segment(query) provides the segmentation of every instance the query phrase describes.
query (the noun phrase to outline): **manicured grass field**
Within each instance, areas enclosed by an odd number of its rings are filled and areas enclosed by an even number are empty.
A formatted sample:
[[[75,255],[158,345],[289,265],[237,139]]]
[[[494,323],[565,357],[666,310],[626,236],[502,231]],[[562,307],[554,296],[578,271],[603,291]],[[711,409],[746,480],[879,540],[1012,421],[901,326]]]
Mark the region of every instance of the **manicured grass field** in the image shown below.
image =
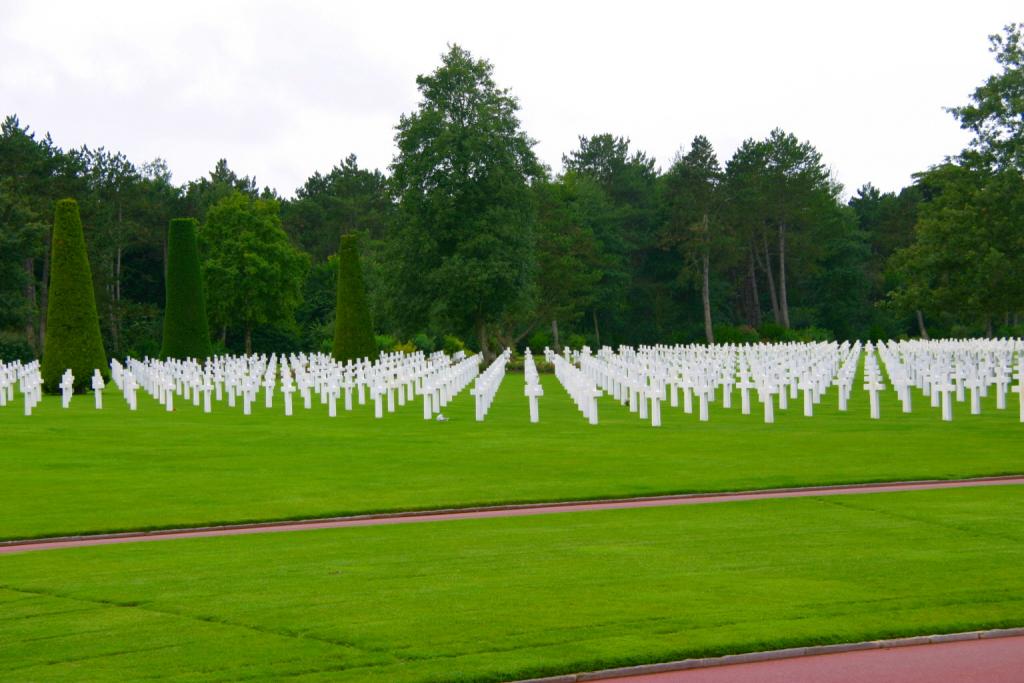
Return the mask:
[[[140,391],[140,410],[130,413],[118,393],[108,389],[104,411],[94,411],[91,396],[76,396],[69,411],[61,410],[58,397],[47,397],[31,418],[22,416],[20,400],[0,411],[0,539],[439,507],[928,478],[951,478],[1024,472],[1024,426],[1018,422],[1015,403],[997,413],[990,395],[981,416],[969,416],[967,404],[956,404],[954,423],[944,423],[919,395],[912,415],[901,414],[893,392],[884,394],[881,421],[868,420],[867,393],[855,388],[849,413],[838,413],[833,388],[811,418],[804,418],[799,400],[778,413],[775,425],[764,425],[759,403],[750,416],[741,416],[737,391],[730,411],[713,403],[708,424],[665,404],[662,428],[656,429],[608,398],[601,399],[601,425],[588,425],[553,376],[545,376],[540,425],[530,425],[521,375],[508,375],[485,423],[474,423],[472,397],[465,390],[446,411],[450,423],[424,422],[419,400],[375,421],[371,403],[331,420],[322,404],[286,419],[279,396],[269,411],[260,396],[251,417],[217,403],[211,416],[179,398],[172,414]]]
[[[0,557],[0,679],[115,681],[165,677],[178,680],[419,681],[493,681],[627,664],[810,644],[1024,625],[1024,488],[1008,487],[763,501],[270,534],[47,551]]]

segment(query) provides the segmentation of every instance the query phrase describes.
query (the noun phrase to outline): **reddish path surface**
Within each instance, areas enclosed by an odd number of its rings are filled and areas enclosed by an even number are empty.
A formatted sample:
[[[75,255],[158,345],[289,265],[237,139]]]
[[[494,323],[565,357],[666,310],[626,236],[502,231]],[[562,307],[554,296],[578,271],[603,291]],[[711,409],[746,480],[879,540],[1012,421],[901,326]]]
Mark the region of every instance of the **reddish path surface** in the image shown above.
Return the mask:
[[[1024,679],[1024,636],[1019,636],[868,650],[729,665],[673,672],[602,679],[625,683],[1021,683]]]
[[[336,518],[250,524],[58,538],[27,541],[0,541],[0,554],[72,547],[218,536],[364,526],[551,514],[569,512],[705,504],[767,499],[861,494],[987,486],[1024,485],[1024,476],[1005,476],[960,480],[880,483],[876,484],[826,486],[711,494],[694,494],[582,502],[546,503],[418,512],[393,513]]]

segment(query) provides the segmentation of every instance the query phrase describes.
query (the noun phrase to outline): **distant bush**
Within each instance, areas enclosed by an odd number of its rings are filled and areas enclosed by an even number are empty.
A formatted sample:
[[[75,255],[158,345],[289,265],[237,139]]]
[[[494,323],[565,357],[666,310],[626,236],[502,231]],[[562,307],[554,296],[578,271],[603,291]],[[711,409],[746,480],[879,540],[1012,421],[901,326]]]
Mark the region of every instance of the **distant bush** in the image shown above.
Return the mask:
[[[428,354],[432,353],[436,348],[435,340],[425,333],[418,333],[411,340],[411,342],[415,347],[418,350]]]
[[[569,334],[564,341],[564,345],[574,349],[578,349],[588,344],[586,337],[580,334]]]
[[[554,372],[554,366],[546,362],[542,355],[534,355],[535,366],[538,372],[542,374]],[[509,372],[523,372],[524,368],[524,359],[520,357],[509,362],[506,367]]]
[[[527,346],[536,354],[542,353],[545,347],[554,348],[552,336],[550,332],[545,330],[538,330],[531,335],[527,341]]]
[[[375,341],[378,352],[391,352],[397,343],[397,341],[393,336],[384,334],[386,335],[375,335]]]
[[[446,354],[451,355],[465,350],[465,343],[460,339],[451,335],[445,335],[442,339],[442,349]]]
[[[834,339],[833,331],[826,329],[813,326],[790,331],[793,333],[795,341],[808,342],[819,342],[830,341]]]
[[[772,322],[764,322],[756,329],[761,341],[770,342],[778,342],[791,341],[791,331],[779,324]]]
[[[33,350],[26,340],[21,334],[10,332],[0,331],[0,361],[9,362],[15,360],[19,360],[23,362],[30,362],[34,357]]]
[[[996,337],[1009,337],[1024,338],[1024,325],[1003,325],[998,327],[995,331]]]
[[[410,354],[414,353],[418,350],[415,344],[411,341],[397,343],[388,351],[393,352],[401,352],[406,354]]]
[[[780,325],[768,322],[761,325],[757,330],[763,342],[810,342],[829,341],[835,338],[832,330],[816,327],[809,327],[794,329],[787,329]]]
[[[759,341],[761,337],[756,329],[747,325],[734,326],[734,325],[723,324],[714,326],[714,334],[715,342],[721,344],[738,344],[755,343]]]

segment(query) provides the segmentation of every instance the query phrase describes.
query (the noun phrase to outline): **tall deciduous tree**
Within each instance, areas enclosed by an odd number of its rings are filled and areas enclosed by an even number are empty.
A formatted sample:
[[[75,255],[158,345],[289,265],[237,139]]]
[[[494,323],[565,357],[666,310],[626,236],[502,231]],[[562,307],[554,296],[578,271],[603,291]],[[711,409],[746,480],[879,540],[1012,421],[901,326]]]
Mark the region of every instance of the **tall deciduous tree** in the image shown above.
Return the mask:
[[[1003,33],[989,36],[990,48],[1000,68],[999,72],[989,77],[970,97],[970,103],[948,110],[960,121],[961,127],[974,133],[971,149],[982,156],[986,162],[996,166],[997,170],[1014,169],[1024,173],[1024,24],[1014,23],[1004,27]]]
[[[683,273],[691,278],[696,276],[700,282],[705,337],[709,344],[714,343],[711,302],[711,258],[713,249],[721,247],[723,242],[723,226],[720,219],[720,184],[722,171],[710,141],[699,134],[693,140],[687,154],[678,154],[672,166],[663,178],[662,197],[666,216],[663,231],[663,243],[678,250],[683,258]]]
[[[539,182],[535,184],[538,208],[538,220],[535,232],[537,265],[537,297],[535,312],[538,321],[550,322],[555,350],[561,352],[559,324],[574,325],[586,311],[591,310],[602,275],[599,245],[593,231],[592,221],[588,215],[587,194],[590,190],[600,191],[587,178],[570,172],[556,182]]]
[[[565,171],[592,180],[604,196],[592,192],[587,195],[595,235],[604,255],[604,266],[592,313],[594,336],[597,343],[619,340],[656,336],[660,321],[657,303],[660,271],[655,267],[661,253],[657,241],[657,173],[654,160],[642,151],[631,151],[629,138],[604,133],[589,137],[579,136],[579,148],[562,157]]]
[[[393,185],[400,204],[399,228],[393,251],[395,307],[399,319],[407,329],[431,322],[450,329],[474,329],[483,354],[488,355],[491,329],[525,294],[533,270],[532,231],[536,211],[529,185],[541,172],[532,149],[534,143],[520,128],[517,99],[494,83],[492,65],[454,44],[442,58],[442,64],[434,73],[416,78],[421,100],[415,112],[402,116],[396,128],[398,152],[391,167]]]
[[[254,327],[272,322],[279,323],[291,321],[300,299],[303,278],[309,266],[309,257],[293,246],[281,226],[279,202],[272,199],[253,199],[239,192],[234,192],[221,199],[209,209],[200,233],[205,255],[203,267],[207,289],[210,319],[221,329],[222,343],[228,328],[241,328],[244,332],[246,353],[252,352],[252,332]]]
[[[123,153],[109,151],[102,147],[95,149],[85,147],[81,149],[87,193],[84,209],[92,238],[90,244],[98,306],[104,321],[111,348],[115,354],[120,351],[120,336],[122,312],[122,288],[125,251],[139,232],[135,217],[139,209],[141,178],[136,168]]]

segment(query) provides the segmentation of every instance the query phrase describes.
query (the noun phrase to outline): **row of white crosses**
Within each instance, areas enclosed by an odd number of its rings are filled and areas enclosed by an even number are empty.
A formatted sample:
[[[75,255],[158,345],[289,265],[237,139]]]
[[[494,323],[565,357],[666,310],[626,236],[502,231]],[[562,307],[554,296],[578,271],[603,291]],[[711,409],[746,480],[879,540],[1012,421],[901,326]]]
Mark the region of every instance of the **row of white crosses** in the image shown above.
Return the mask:
[[[474,386],[471,392],[475,399],[475,413],[476,421],[480,422],[484,420],[496,393],[505,375],[506,366],[511,356],[511,350],[507,348],[497,356],[487,369],[476,377]]]
[[[1024,342],[1018,339],[986,339],[852,343],[658,346],[603,348],[594,355],[587,347],[559,356],[546,349],[545,356],[555,366],[556,374],[588,420],[597,424],[597,397],[604,392],[656,427],[661,424],[663,402],[690,414],[698,409],[701,421],[709,420],[709,407],[720,394],[722,408],[732,408],[732,390],[739,390],[742,414],[752,413],[751,393],[762,404],[765,422],[774,422],[776,406],[783,411],[802,393],[802,413],[810,418],[829,388],[835,386],[839,410],[845,412],[861,362],[872,419],[881,419],[880,396],[887,390],[886,377],[906,413],[912,412],[914,390],[941,410],[942,420],[952,421],[954,402],[970,402],[970,414],[981,413],[982,399],[994,392],[998,411],[1007,408],[1007,394],[1016,393],[1020,419],[1024,423]],[[293,394],[298,392],[304,408],[310,411],[316,398],[332,418],[343,395],[345,411],[372,399],[378,419],[421,395],[424,419],[431,419],[476,378],[477,419],[485,417],[501,382],[509,356],[507,349],[479,379],[480,356],[386,353],[376,363],[365,359],[340,363],[325,354],[219,356],[200,363],[192,359],[111,361],[111,377],[132,410],[137,409],[137,389],[150,393],[168,411],[173,411],[176,399],[188,401],[208,412],[225,397],[230,408],[239,400],[246,415],[262,390],[265,407],[272,408],[279,378],[286,416],[293,413]],[[29,416],[43,393],[38,361],[0,363],[0,408],[13,400],[16,383],[24,397],[25,414]],[[543,394],[532,355],[526,354],[524,369],[531,421],[539,421],[537,399]],[[69,369],[61,379],[62,406],[69,406],[76,378]],[[94,371],[91,384],[96,408],[102,410],[104,383],[100,370]]]
[[[912,412],[912,389],[916,388],[929,400],[932,407],[940,407],[943,421],[953,420],[953,402],[966,402],[969,393],[970,415],[981,414],[981,401],[991,390],[995,392],[997,410],[1004,410],[1007,406],[1006,395],[1011,391],[1018,393],[1019,419],[1024,423],[1024,396],[1020,394],[1021,378],[1024,371],[1024,345],[1019,339],[976,339],[972,340],[956,340],[879,342],[878,352],[903,405],[903,412]],[[1018,384],[1011,388],[1014,379]]]
[[[176,395],[198,407],[202,401],[204,412],[211,413],[213,400],[220,401],[224,396],[230,409],[240,400],[244,415],[251,415],[251,407],[262,390],[265,408],[272,408],[279,375],[285,415],[294,413],[293,394],[297,391],[306,410],[312,409],[315,395],[327,407],[329,417],[337,416],[337,402],[344,396],[344,409],[351,412],[355,398],[361,406],[369,399],[374,402],[375,417],[382,418],[386,409],[390,412],[412,400],[416,394],[429,394],[430,411],[439,410],[475,377],[480,360],[478,356],[467,360],[461,351],[452,358],[440,352],[427,357],[418,352],[413,354],[385,354],[373,364],[367,359],[339,363],[326,354],[292,354],[288,356],[225,356],[209,359],[202,365],[193,360],[128,360],[126,366],[112,362],[112,377],[131,407],[135,410],[134,387],[141,387],[171,412]]]
[[[452,399],[477,377],[482,358],[478,353],[468,358],[460,350],[453,357],[454,364],[438,364],[420,379],[420,394],[423,400],[423,420],[432,420],[436,414],[439,420],[443,418],[442,411]]]
[[[550,348],[545,348],[545,360],[554,366],[555,375],[589,423],[593,425],[598,425],[598,399],[602,394],[592,379],[572,363],[572,353],[569,349],[565,349],[565,357],[555,354]],[[574,356],[579,359],[580,355],[577,351]]]
[[[41,400],[43,383],[40,371],[40,364],[38,359],[25,364],[20,361],[12,361],[8,363],[0,362],[0,407],[4,407],[9,403],[13,402],[16,388],[22,395],[25,416],[30,416],[34,408]]]
[[[751,411],[750,391],[754,390],[764,409],[764,420],[769,423],[774,421],[774,397],[778,396],[779,407],[786,410],[789,398],[796,399],[803,391],[803,413],[810,418],[841,367],[854,368],[860,345],[814,344],[724,346],[643,346],[637,349],[622,346],[617,353],[606,347],[593,356],[586,346],[576,355],[581,371],[609,395],[655,426],[661,426],[662,403],[667,400],[672,408],[679,407],[681,391],[683,412],[692,413],[696,402],[700,421],[709,421],[709,405],[715,401],[720,388],[723,408],[731,408],[734,387],[740,390],[741,413],[748,415]],[[848,396],[852,376],[847,370],[843,384],[843,397]]]
[[[544,394],[535,362],[533,358],[531,350],[527,348],[524,354],[524,375],[525,383],[524,394],[528,399],[529,403],[530,423],[539,423],[539,398]]]

